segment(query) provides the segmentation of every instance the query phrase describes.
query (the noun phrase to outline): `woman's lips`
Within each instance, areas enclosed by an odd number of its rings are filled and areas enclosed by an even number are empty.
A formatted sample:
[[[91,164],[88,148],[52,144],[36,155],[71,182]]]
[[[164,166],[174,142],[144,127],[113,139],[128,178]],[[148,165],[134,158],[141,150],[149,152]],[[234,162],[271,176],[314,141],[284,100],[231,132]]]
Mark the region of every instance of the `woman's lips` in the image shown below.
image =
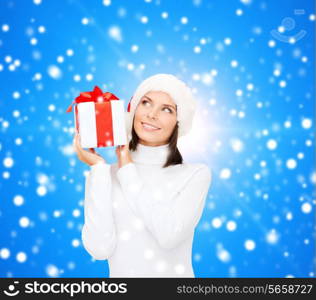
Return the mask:
[[[143,129],[147,131],[155,131],[160,130],[160,128],[152,126],[151,125],[147,123],[141,122]]]

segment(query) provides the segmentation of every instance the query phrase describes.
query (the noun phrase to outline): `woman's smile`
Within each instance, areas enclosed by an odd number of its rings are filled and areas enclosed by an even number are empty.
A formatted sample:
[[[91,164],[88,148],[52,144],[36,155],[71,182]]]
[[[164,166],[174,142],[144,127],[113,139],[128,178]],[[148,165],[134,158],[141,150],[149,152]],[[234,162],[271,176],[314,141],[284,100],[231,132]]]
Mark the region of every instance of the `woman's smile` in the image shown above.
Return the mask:
[[[147,131],[151,131],[150,132],[159,130],[162,128],[159,128],[153,125],[146,122],[145,124],[145,122],[141,122],[142,126],[143,129]]]

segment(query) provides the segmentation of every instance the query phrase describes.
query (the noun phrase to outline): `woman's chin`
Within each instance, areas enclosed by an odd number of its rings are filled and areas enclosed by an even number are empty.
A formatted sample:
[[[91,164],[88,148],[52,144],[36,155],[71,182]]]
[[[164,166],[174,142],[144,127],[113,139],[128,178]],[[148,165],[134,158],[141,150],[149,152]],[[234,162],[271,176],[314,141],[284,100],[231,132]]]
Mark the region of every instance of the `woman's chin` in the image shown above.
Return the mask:
[[[157,137],[154,133],[146,132],[147,131],[143,132],[143,131],[139,134],[137,134],[140,139],[141,140],[145,141],[149,143],[153,143],[157,142]]]
[[[139,135],[140,139],[145,140],[149,142],[155,142],[157,139],[154,135],[146,132],[147,133],[141,133],[143,134]]]

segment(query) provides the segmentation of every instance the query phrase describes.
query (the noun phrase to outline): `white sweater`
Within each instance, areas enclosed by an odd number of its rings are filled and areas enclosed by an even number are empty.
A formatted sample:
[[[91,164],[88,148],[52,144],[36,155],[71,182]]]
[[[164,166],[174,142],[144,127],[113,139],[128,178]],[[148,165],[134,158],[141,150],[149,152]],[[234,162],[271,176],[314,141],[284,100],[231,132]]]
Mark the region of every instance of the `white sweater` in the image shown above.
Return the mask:
[[[92,257],[97,260],[108,260],[110,273],[108,277],[194,277],[192,265],[192,245],[195,228],[201,217],[211,180],[211,173],[206,164],[191,164],[185,163],[162,168],[166,160],[168,152],[168,145],[154,147],[138,144],[136,151],[130,151],[133,163],[129,163],[118,169],[117,163],[110,165],[102,162],[92,166],[86,179],[84,209],[84,225],[82,229],[82,236],[83,246]]]

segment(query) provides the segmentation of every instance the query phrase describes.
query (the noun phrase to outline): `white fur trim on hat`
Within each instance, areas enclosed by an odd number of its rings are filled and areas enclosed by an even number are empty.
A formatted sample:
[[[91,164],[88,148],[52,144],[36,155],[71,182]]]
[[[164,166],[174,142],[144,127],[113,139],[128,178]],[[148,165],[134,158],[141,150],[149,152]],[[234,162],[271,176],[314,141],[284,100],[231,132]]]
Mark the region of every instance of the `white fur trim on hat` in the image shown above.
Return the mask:
[[[156,74],[145,79],[137,88],[130,102],[130,112],[126,112],[126,116],[127,134],[129,139],[131,139],[132,123],[136,108],[141,98],[147,93],[151,91],[161,91],[166,93],[170,96],[177,106],[177,119],[179,123],[179,130],[178,137],[185,135],[190,131],[196,109],[197,103],[193,96],[191,89],[182,81],[173,75],[169,74]]]

